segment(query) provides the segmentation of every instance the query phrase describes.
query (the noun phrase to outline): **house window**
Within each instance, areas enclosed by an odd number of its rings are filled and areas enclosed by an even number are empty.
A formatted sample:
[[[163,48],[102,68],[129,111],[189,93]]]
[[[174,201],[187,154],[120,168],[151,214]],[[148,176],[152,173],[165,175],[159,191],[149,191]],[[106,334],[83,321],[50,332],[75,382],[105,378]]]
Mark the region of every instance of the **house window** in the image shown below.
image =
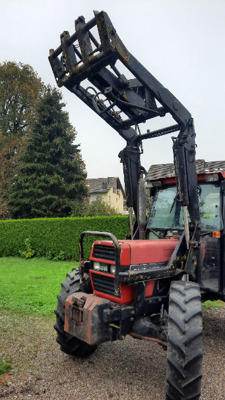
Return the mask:
[[[113,187],[113,193],[116,193],[116,188]]]
[[[92,194],[90,197],[90,202],[94,202],[95,198],[94,194],[93,196]]]
[[[97,195],[96,199],[99,201],[103,200],[102,199],[102,196],[101,195]]]
[[[111,196],[108,197],[108,202],[111,203]]]

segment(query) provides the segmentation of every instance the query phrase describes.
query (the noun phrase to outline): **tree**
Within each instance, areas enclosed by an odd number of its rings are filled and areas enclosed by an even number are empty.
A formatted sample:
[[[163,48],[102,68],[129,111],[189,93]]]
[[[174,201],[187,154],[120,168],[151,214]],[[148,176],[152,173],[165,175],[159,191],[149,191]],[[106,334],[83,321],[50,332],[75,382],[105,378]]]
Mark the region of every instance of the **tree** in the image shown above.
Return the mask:
[[[0,219],[7,219],[9,215],[8,208],[8,191],[13,177],[16,172],[16,167],[15,162],[16,164],[15,156],[10,158],[9,154],[11,148],[16,148],[18,153],[20,153],[20,150],[24,147],[25,143],[24,138],[9,138],[3,135],[0,130]]]
[[[31,66],[13,62],[4,62],[0,67],[0,129],[4,135],[10,137],[28,135],[31,122],[35,114],[36,104],[44,86],[41,80]]]
[[[39,103],[36,120],[34,123],[32,135],[28,140],[27,147],[20,159],[20,164],[17,175],[15,176],[11,187],[9,204],[11,218],[23,218],[52,217],[65,217],[70,215],[72,205],[75,199],[81,201],[83,197],[87,195],[87,189],[85,185],[85,177],[86,179],[85,167],[80,154],[79,145],[73,144],[76,136],[76,132],[70,123],[67,112],[63,111],[64,103],[61,101],[62,97],[58,90],[48,87],[45,91]]]
[[[9,62],[4,62],[0,67],[0,218],[4,219],[8,218],[8,191],[13,177],[17,171],[19,156],[24,149],[27,137],[29,137],[31,125],[34,118],[37,102],[42,92],[44,86],[41,80],[30,66],[19,63]]]

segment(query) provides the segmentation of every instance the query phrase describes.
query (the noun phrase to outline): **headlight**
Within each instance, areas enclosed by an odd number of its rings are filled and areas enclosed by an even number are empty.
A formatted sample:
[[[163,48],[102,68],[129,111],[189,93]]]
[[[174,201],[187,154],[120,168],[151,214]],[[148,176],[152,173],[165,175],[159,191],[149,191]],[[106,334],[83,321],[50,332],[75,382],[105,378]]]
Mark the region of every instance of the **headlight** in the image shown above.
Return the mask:
[[[106,264],[94,261],[93,264],[93,268],[94,270],[108,273],[109,272],[108,269],[108,264]]]
[[[219,180],[219,175],[217,174],[206,174],[206,182],[218,182]]]
[[[111,265],[110,268],[110,273],[114,275],[115,275],[116,270],[116,266],[115,265]]]
[[[101,268],[100,263],[95,261],[93,263],[93,269],[99,271]]]

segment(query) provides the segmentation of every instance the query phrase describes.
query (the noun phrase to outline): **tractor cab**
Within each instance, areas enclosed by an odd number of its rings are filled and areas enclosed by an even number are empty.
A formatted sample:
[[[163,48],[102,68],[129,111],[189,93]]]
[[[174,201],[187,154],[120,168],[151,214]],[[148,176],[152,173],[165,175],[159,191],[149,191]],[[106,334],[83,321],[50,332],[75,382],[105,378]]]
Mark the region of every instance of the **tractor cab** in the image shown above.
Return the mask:
[[[224,294],[223,271],[224,260],[223,256],[224,240],[223,236],[224,222],[224,206],[225,162],[207,162],[198,159],[196,163],[197,169],[198,190],[201,227],[201,239],[202,265],[198,265],[197,272],[197,279],[202,288],[217,293]],[[183,208],[180,203],[177,191],[176,181],[173,175],[173,164],[158,165],[158,172],[156,164],[150,167],[148,178],[151,187],[150,190],[150,211],[147,226],[147,236],[149,240],[171,238],[179,238],[184,230],[184,217]]]

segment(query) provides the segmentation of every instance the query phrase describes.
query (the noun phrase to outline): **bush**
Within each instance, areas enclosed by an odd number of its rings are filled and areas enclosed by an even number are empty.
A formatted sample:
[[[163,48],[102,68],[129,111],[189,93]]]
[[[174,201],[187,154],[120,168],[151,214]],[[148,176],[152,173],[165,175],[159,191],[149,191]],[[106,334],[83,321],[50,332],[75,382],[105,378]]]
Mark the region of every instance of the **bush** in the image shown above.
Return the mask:
[[[78,241],[81,233],[86,230],[93,231],[111,232],[119,239],[124,239],[129,230],[128,216],[109,216],[107,217],[71,218],[49,218],[0,221],[0,256],[20,256],[21,252],[26,254],[27,250],[27,238],[29,238],[29,245],[36,256],[43,257],[47,257],[52,259],[79,260],[79,254]],[[84,254],[87,259],[89,256],[92,244],[95,238],[87,236],[84,240]]]
[[[34,257],[35,253],[36,252],[32,249],[31,245],[30,238],[26,238],[28,239],[25,239],[25,247],[26,247],[25,251],[20,250],[19,252],[21,256],[22,257],[27,259],[30,258]]]
[[[74,217],[84,217],[103,216],[118,215],[118,214],[115,209],[114,209],[108,204],[100,200],[96,200],[90,203],[87,201],[74,202],[73,206],[72,207],[71,216]]]

